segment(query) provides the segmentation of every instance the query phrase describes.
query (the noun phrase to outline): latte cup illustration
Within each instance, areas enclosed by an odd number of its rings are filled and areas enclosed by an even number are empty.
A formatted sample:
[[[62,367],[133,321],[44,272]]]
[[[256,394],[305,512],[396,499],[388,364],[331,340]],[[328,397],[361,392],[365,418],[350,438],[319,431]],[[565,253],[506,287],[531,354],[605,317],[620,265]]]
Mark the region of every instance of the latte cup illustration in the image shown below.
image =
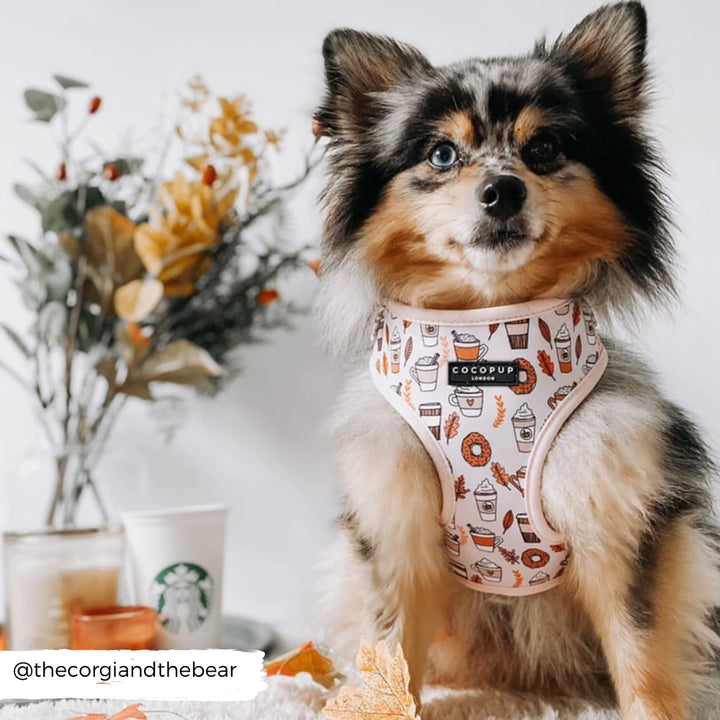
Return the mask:
[[[593,312],[588,308],[584,308],[582,313],[588,342],[591,345],[596,345],[597,341],[596,328],[596,321]]]
[[[409,372],[411,376],[419,386],[422,392],[434,391],[437,386],[439,366],[438,362],[439,354],[432,356],[425,356],[418,358],[414,366],[410,368]]]
[[[448,398],[449,403],[454,407],[458,407],[462,415],[468,417],[477,417],[482,414],[483,406],[483,391],[481,388],[472,386],[457,386]]]
[[[497,547],[503,543],[503,538],[497,535],[489,529],[481,527],[475,527],[468,524],[471,539],[478,550],[489,553],[493,553]]]
[[[571,335],[566,323],[564,323],[559,330],[555,337],[555,345],[561,373],[568,373],[572,371]]]
[[[452,331],[454,350],[458,361],[477,361],[482,359],[488,351],[488,346],[481,343],[477,337],[469,333],[459,333],[454,330]]]
[[[474,492],[474,496],[479,513],[482,520],[488,522],[497,520],[497,492],[487,477],[478,486]]]
[[[391,371],[393,373],[399,373],[400,369],[402,340],[396,327],[393,331],[390,342],[390,349]]]
[[[421,418],[435,438],[439,441],[441,432],[442,406],[440,403],[425,403],[419,405],[419,413]]]
[[[524,542],[529,543],[540,543],[541,541],[529,519],[526,513],[517,513],[516,516],[517,523]]]
[[[548,406],[554,410],[560,402],[566,398],[572,391],[576,385],[576,383],[572,385],[567,385],[559,387],[555,392],[553,396],[548,399]]]
[[[219,506],[197,506],[157,511],[126,513],[122,518],[126,534],[132,597],[132,602],[153,608],[159,613],[155,649],[207,649],[220,647],[221,638],[221,614],[222,576],[227,508]]]
[[[592,353],[587,357],[585,362],[582,367],[583,373],[588,374],[596,364],[598,360],[598,353]]]
[[[511,349],[527,349],[528,345],[529,319],[522,319],[505,322],[505,327],[510,345]]]
[[[532,410],[527,403],[523,403],[518,409],[512,417],[512,425],[514,430],[516,443],[517,447],[520,452],[527,453],[531,452],[535,441],[536,427],[536,417]]]
[[[421,336],[424,347],[434,347],[438,345],[439,331],[439,327],[436,325],[423,323],[425,324],[421,324]]]
[[[471,568],[477,572],[481,578],[483,582],[500,583],[502,579],[503,572],[502,567],[487,558],[482,558],[481,560],[476,562],[471,565]]]
[[[460,552],[460,538],[458,533],[450,529],[447,529],[445,535],[445,545],[448,551],[455,556],[459,556]]]

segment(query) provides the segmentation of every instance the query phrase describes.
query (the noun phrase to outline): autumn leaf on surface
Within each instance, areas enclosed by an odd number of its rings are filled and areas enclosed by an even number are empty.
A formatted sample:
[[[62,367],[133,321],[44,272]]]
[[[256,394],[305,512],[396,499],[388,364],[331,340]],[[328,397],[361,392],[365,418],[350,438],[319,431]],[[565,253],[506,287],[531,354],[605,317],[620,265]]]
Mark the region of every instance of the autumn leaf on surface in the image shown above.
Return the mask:
[[[575,347],[576,360],[579,361],[582,354],[582,343],[580,335],[578,335],[576,340]]]
[[[521,586],[523,578],[521,573],[517,570],[512,570],[514,578],[515,576],[515,581],[513,585],[516,588]]]
[[[358,687],[343,686],[337,695],[329,700],[322,712],[330,720],[419,720],[414,700],[409,690],[409,675],[407,663],[399,646],[394,656],[391,655],[384,640],[373,646],[365,641],[361,641],[356,663],[362,675],[362,686]]]
[[[498,484],[511,491],[511,486],[517,489],[524,497],[524,491],[518,480],[516,475],[510,475],[501,464],[497,462],[493,462],[491,465],[491,471]]]
[[[455,499],[465,499],[469,491],[465,483],[465,479],[463,474],[456,479],[455,484]]]
[[[321,653],[312,642],[309,642],[265,665],[265,671],[268,676],[275,675],[294,676],[302,672],[308,673],[312,676],[313,680],[327,688],[331,687],[338,676],[332,661]]]
[[[538,353],[538,362],[541,369],[543,373],[550,377],[554,380],[554,364],[552,360],[546,351],[540,350]]]
[[[499,327],[499,323],[494,323],[489,326],[489,335],[488,340],[492,339],[493,336]]]
[[[542,318],[538,318],[538,322],[540,331],[543,337],[549,344],[552,349],[552,342],[550,329],[548,325]]]
[[[503,519],[503,536],[512,525],[514,521],[514,515],[512,510],[508,510],[505,515]]]
[[[405,401],[410,407],[414,409],[414,405],[412,401],[411,396],[412,381],[409,379],[405,381],[403,391],[403,397]]]
[[[453,412],[448,416],[444,425],[444,434],[445,434],[447,443],[449,444],[449,440],[457,435],[459,428],[459,417],[457,413]]]
[[[403,363],[406,365],[412,353],[413,347],[413,340],[411,336],[407,341],[405,346],[404,355],[405,362]]]
[[[572,318],[573,322],[573,326],[577,326],[579,324],[581,315],[580,305],[576,301],[573,306]]]
[[[496,413],[496,417],[493,423],[493,428],[499,428],[503,423],[505,419],[506,415],[506,408],[503,400],[501,395],[495,395],[495,400],[497,409]]]
[[[148,720],[147,716],[144,712],[140,710],[142,703],[137,703],[122,710],[118,713],[112,716],[108,716],[103,714],[90,714],[68,719],[71,720]]]
[[[439,362],[439,367],[444,367],[447,363],[449,359],[450,355],[450,348],[449,341],[444,337],[440,337],[441,349],[441,358]]]
[[[503,547],[498,547],[498,550],[501,555],[508,563],[512,565],[519,564],[520,559],[515,550],[510,550]]]

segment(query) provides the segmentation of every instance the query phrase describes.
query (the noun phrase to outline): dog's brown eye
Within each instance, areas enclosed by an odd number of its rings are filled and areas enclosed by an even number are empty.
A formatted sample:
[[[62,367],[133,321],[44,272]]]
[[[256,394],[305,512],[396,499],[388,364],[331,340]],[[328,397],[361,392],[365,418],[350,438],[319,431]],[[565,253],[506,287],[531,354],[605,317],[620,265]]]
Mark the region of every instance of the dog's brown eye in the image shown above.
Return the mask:
[[[441,143],[434,148],[429,157],[429,163],[435,168],[439,170],[447,170],[458,162],[458,154],[454,146],[450,143]]]
[[[536,135],[525,147],[522,152],[523,159],[530,169],[539,174],[547,173],[552,171],[556,168],[560,151],[560,146],[556,137],[550,133],[546,132],[541,132]]]

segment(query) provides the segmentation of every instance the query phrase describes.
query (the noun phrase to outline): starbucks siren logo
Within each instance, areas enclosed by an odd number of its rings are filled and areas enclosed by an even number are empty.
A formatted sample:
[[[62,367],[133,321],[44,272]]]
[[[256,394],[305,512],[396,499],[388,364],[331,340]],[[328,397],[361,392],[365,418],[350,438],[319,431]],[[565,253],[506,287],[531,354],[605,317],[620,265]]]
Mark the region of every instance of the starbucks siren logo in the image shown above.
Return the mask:
[[[214,597],[214,587],[212,579],[205,569],[198,565],[190,563],[178,563],[167,567],[157,574],[151,588],[151,593],[163,627],[175,635],[185,626],[189,632],[193,632],[201,626],[210,614]]]

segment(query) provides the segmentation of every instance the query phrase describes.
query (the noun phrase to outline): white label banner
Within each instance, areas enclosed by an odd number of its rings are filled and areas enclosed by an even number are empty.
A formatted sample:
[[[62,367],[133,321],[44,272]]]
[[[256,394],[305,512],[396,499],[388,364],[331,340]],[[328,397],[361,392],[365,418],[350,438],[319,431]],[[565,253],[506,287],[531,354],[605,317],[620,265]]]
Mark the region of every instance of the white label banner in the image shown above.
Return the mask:
[[[244,652],[233,650],[106,651],[61,650],[15,651],[0,652],[0,699],[17,699],[24,700],[64,698],[141,700],[192,700],[243,701],[253,699],[264,687],[263,652]]]

